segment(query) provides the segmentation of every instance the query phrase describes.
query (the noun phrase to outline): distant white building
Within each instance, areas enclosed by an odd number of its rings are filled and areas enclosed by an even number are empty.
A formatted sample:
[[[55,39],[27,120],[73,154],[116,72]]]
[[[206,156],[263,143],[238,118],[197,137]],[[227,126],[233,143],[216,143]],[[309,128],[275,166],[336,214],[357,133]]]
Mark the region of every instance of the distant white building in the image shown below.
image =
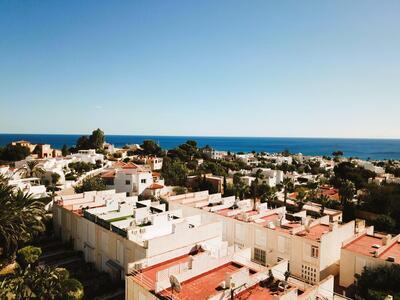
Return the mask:
[[[252,170],[252,174],[256,174],[259,169],[263,177],[261,181],[272,187],[276,186],[277,184],[281,184],[283,180],[284,176],[284,172],[281,170],[273,170],[269,168],[253,168]]]
[[[114,168],[104,171],[101,176],[106,182],[107,187],[110,189],[115,189],[117,193],[125,193],[128,195],[139,195],[143,194],[146,189],[152,187],[153,183],[154,184],[152,171],[140,165],[137,165],[133,163],[125,163],[119,162],[114,164]]]
[[[372,162],[361,160],[355,160],[356,164],[361,167],[362,167],[367,170],[374,172],[379,175],[383,174],[385,173],[385,169],[383,167],[375,166]]]
[[[71,154],[66,157],[69,158],[81,161],[87,163],[97,164],[95,163],[99,160],[102,164],[104,160],[104,155],[102,154],[97,154],[95,149],[91,149],[87,150],[79,150],[78,153]]]
[[[204,151],[206,152],[205,153],[210,156],[211,159],[218,160],[222,159],[229,154],[228,153],[227,151],[220,151],[213,149],[208,149]]]
[[[47,197],[48,195],[46,191],[46,187],[45,186],[40,184],[40,179],[38,178],[25,178],[21,179],[17,179],[9,180],[8,185],[12,186],[15,190],[21,190],[24,194],[31,195],[35,199]]]
[[[149,157],[146,162],[146,164],[148,164],[153,171],[157,170],[161,170],[163,165],[163,158],[157,157]]]
[[[246,164],[246,165],[251,166],[257,166],[259,162],[258,161],[256,157],[255,157],[253,153],[247,153],[245,154],[236,154],[236,158],[240,160]]]

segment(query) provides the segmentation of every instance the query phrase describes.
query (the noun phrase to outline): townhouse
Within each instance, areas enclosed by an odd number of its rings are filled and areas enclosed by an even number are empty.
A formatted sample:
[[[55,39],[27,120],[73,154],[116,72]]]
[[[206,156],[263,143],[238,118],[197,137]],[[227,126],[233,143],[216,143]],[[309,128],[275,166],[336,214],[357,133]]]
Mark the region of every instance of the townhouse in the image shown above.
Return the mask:
[[[74,248],[83,252],[85,261],[93,263],[97,269],[110,273],[115,280],[123,279],[129,263],[146,259],[147,263],[154,264],[188,252],[196,245],[200,244],[205,246],[222,240],[222,226],[220,222],[210,222],[202,220],[200,215],[182,218],[182,212],[178,210],[172,211],[166,211],[165,204],[148,200],[140,201],[135,196],[127,197],[125,193],[117,193],[113,190],[106,190],[57,197],[52,208],[55,233],[65,242],[71,242]]]
[[[287,300],[306,299],[333,299],[333,277],[331,276],[319,285],[312,286],[304,284],[290,277],[288,273],[288,261],[282,261],[272,266],[262,266],[251,261],[249,248],[234,252],[232,247],[227,247],[224,243],[207,248],[198,248],[191,252],[164,262],[141,269],[132,270],[126,277],[126,300],[171,299],[189,300],[194,299],[209,299],[213,300],[232,299],[248,299],[252,300],[261,299]]]
[[[269,210],[266,203],[255,203],[251,199],[238,201],[233,197],[221,198],[221,194],[214,194],[210,195],[206,192],[201,192],[168,197],[168,202],[171,209],[182,209],[184,217],[201,213],[207,221],[223,221],[223,239],[227,241],[237,249],[251,248],[253,261],[266,265],[272,265],[283,260],[288,260],[290,264],[289,269],[292,274],[310,283],[318,283],[329,275],[337,275],[339,271],[339,264],[341,248],[341,243],[351,237],[355,231],[355,221],[342,225],[336,215],[334,220],[328,215],[318,219],[314,219],[307,215],[305,210],[295,214],[287,213],[285,207]]]
[[[347,287],[354,283],[356,279],[355,275],[361,275],[365,267],[372,268],[385,265],[398,264],[400,263],[400,234],[394,237],[389,234],[385,235],[385,234],[374,233],[374,228],[371,226],[362,231],[353,237],[343,242],[341,250],[340,265],[340,286]]]

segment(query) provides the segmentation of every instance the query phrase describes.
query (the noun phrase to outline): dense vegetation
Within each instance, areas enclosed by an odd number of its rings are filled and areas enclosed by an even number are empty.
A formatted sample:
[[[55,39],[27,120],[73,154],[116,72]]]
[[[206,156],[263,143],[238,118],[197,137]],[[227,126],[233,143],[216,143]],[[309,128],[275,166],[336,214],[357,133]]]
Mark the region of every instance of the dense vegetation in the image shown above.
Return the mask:
[[[69,149],[67,152],[76,152],[79,150],[83,150],[94,149],[102,152],[105,139],[105,137],[104,132],[100,129],[95,129],[90,136],[83,136],[79,137],[76,143],[76,146]],[[65,153],[66,149],[64,149]]]
[[[0,176],[0,206],[2,209],[0,216],[0,299],[81,299],[83,296],[83,287],[78,281],[69,278],[68,272],[64,269],[43,266],[38,264],[38,259],[41,254],[40,248],[29,246],[35,237],[43,233],[46,229],[45,223],[47,215],[44,202],[32,199],[30,195],[27,195],[20,191],[14,192],[10,186],[8,186],[6,178]]]
[[[15,145],[9,144],[4,147],[0,147],[0,161],[17,161],[25,159],[30,153],[30,152],[29,148],[18,145]]]
[[[396,264],[393,264],[389,266],[382,266],[375,268],[366,268],[363,272],[358,278],[356,286],[356,299],[375,300],[384,300],[387,295],[392,295],[394,299],[400,299],[400,265]]]
[[[78,193],[82,193],[88,191],[97,191],[106,190],[106,185],[103,179],[99,176],[89,176],[84,179],[83,179],[81,183],[74,187],[75,192]]]

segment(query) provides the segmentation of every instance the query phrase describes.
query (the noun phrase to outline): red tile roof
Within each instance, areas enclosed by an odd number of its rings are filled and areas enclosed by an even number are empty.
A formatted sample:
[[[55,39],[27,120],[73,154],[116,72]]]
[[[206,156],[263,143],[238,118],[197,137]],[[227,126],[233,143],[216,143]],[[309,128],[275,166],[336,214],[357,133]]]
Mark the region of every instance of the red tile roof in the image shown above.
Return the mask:
[[[207,299],[214,294],[219,293],[217,289],[220,283],[225,280],[226,273],[232,273],[240,269],[242,266],[231,262],[207,272],[190,279],[181,283],[181,290],[179,293],[175,292],[174,293],[179,299],[184,300],[203,299]],[[171,290],[167,289],[160,293],[163,297],[171,294]]]
[[[156,189],[161,189],[165,186],[155,183],[153,183],[153,184],[149,186],[149,189],[155,190]]]

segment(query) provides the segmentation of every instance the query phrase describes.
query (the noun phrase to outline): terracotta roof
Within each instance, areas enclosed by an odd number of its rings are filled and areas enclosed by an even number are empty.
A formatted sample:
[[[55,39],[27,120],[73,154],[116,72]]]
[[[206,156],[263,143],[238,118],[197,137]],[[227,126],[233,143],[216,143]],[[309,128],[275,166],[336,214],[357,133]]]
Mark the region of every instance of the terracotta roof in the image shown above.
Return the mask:
[[[149,189],[155,190],[156,189],[161,189],[165,186],[155,183],[153,183],[153,184],[149,186]]]
[[[114,178],[115,176],[115,172],[114,170],[110,170],[112,171],[103,172],[101,175],[102,178]]]
[[[127,164],[121,161],[118,161],[114,163],[113,166],[114,167],[123,167]]]
[[[155,177],[159,177],[162,175],[158,172],[152,172],[152,176]]]
[[[126,164],[121,168],[126,169],[136,169],[139,167],[135,164],[130,162]]]

